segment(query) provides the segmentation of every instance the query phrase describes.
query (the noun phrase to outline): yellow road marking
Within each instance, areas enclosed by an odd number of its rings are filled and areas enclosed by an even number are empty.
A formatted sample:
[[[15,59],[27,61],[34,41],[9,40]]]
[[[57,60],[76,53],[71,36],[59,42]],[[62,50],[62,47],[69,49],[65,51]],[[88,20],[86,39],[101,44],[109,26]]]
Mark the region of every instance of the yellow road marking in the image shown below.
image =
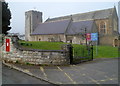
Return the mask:
[[[73,84],[76,84],[75,80],[74,82],[73,80],[65,71],[64,73]],[[57,67],[58,69],[63,72],[63,71],[58,65]]]
[[[87,74],[82,74],[84,76]]]
[[[100,84],[98,81],[93,79],[94,78],[88,77],[90,79],[97,84]]]
[[[107,80],[101,80],[99,81],[103,81],[103,82]]]
[[[109,79],[99,80],[97,81],[103,81],[104,82],[105,81],[114,80],[118,78],[107,78]]]
[[[119,78],[109,78],[109,80],[117,80]]]
[[[27,72],[31,72],[29,70],[25,69],[24,71]]]
[[[66,72],[65,74],[70,80],[73,84],[76,84],[75,80],[74,82],[73,80]]]
[[[56,82],[56,83],[60,84],[64,84],[61,82]]]
[[[57,68],[61,71],[63,71],[61,68],[57,66]]]
[[[106,75],[104,76],[108,79],[104,79],[104,81],[113,80],[118,79],[116,78],[111,78]]]
[[[75,65],[69,65],[72,67],[78,67]]]
[[[112,80],[114,79],[109,79]]]
[[[40,68],[43,73],[45,77],[46,79],[47,77],[47,76],[45,72],[43,67],[40,67]]]
[[[70,65],[70,67],[74,67],[74,70],[79,70],[79,66],[74,65]],[[80,67],[83,71],[85,68],[81,66]],[[76,67],[78,68],[75,68]]]

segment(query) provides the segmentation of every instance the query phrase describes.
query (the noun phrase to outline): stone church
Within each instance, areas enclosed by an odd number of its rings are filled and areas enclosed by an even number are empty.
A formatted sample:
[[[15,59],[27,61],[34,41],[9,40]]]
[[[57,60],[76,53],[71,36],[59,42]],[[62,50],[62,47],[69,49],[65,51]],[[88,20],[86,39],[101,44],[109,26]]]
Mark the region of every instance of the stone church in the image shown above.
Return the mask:
[[[70,15],[53,18],[49,18],[44,22],[42,22],[42,12],[35,11],[31,10],[26,12],[25,15],[25,40],[28,41],[42,41],[59,42],[64,42],[76,44],[84,44],[86,43],[85,36],[86,33],[98,33],[99,35],[97,43],[100,45],[105,45],[118,46],[118,26],[118,18],[115,6],[114,8],[112,8],[100,10],[84,13]],[[94,42],[88,41],[86,42],[94,44]]]

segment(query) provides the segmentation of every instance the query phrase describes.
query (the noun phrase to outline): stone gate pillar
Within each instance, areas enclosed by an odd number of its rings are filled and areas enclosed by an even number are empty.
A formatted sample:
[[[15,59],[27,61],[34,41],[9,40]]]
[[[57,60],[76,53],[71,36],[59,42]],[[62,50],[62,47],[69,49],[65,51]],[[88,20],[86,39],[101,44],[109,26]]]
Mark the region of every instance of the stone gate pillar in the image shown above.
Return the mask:
[[[61,49],[65,51],[66,56],[68,59],[71,65],[73,62],[73,46],[70,44],[64,44],[64,46],[63,44],[61,48],[63,48]]]

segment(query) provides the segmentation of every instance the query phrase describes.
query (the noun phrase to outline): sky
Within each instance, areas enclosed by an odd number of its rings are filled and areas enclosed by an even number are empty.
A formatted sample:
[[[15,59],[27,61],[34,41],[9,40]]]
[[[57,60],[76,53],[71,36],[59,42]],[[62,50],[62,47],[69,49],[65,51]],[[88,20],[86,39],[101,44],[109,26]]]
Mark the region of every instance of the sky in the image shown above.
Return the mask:
[[[112,7],[116,6],[118,12],[118,1],[120,0],[107,0],[109,1],[101,0],[95,0],[97,1],[91,0],[82,1],[78,0],[60,0],[62,1],[56,0],[48,0],[50,1],[46,0],[42,1],[43,0],[13,0],[15,1],[11,0],[6,0],[6,2],[8,2],[9,9],[11,10],[12,17],[11,21],[11,25],[9,25],[13,28],[8,32],[13,33],[17,33],[24,34],[25,32],[25,12],[31,10],[36,10],[42,12],[43,12],[43,21],[44,21],[48,18],[52,18],[56,17],[69,15],[74,14],[87,12],[92,11],[105,9],[110,8],[114,8]]]

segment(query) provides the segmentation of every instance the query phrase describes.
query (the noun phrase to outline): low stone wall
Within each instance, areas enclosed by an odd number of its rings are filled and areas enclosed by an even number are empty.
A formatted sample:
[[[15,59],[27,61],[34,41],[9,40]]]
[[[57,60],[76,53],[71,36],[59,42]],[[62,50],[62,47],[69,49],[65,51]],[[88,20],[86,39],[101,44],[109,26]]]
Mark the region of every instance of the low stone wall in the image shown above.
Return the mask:
[[[61,50],[44,50],[28,49],[24,49],[19,47],[21,46],[16,46],[18,45],[12,43],[12,41],[10,47],[11,47],[11,51],[10,52],[6,52],[5,49],[5,45],[6,47],[5,41],[4,44],[2,48],[3,48],[2,55],[4,60],[10,62],[15,62],[24,63],[28,63],[38,65],[42,64],[43,65],[65,65],[70,64],[69,49],[67,46],[68,45],[63,45]]]

